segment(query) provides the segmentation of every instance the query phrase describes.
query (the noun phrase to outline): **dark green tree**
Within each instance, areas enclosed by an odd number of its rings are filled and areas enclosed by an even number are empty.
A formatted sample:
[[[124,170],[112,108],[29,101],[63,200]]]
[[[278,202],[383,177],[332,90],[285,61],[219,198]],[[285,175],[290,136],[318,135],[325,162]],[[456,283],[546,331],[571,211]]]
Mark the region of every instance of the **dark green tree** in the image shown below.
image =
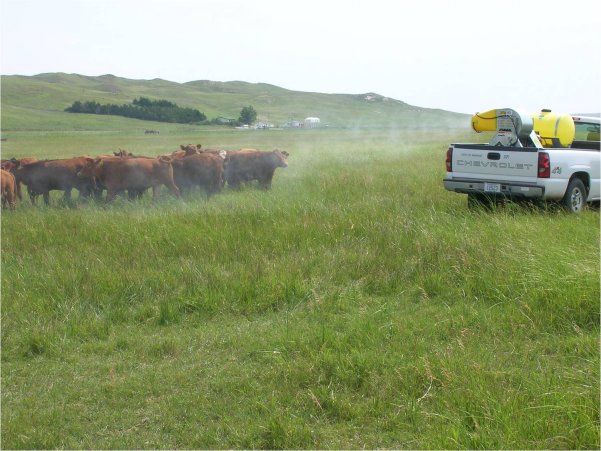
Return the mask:
[[[251,125],[256,119],[257,118],[257,114],[253,107],[251,106],[247,106],[242,108],[238,121],[243,124]]]
[[[72,106],[65,109],[66,112],[81,113],[112,115],[116,115],[139,119],[176,123],[199,123],[206,120],[206,116],[201,112],[195,109],[189,108],[183,108],[172,102],[165,100],[152,100],[144,97],[140,97],[133,100],[131,104],[116,105],[112,104],[108,104],[102,105],[95,101],[75,101]]]

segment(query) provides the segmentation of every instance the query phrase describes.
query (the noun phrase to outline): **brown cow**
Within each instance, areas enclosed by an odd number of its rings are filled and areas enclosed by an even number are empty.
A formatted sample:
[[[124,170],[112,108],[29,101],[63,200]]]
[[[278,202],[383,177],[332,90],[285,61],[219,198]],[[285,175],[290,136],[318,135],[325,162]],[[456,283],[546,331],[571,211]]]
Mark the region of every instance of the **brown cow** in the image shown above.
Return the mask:
[[[2,208],[4,208],[8,205],[11,210],[14,210],[16,205],[16,183],[14,175],[6,170],[0,169],[1,196],[2,204]]]
[[[143,191],[152,187],[154,200],[158,198],[161,184],[167,186],[173,195],[179,198],[180,192],[173,180],[173,170],[170,158],[166,157],[151,158],[121,157],[88,159],[85,166],[78,174],[81,178],[92,177],[107,188],[107,201],[112,201],[118,193],[126,190],[130,192]]]
[[[38,159],[31,157],[25,157],[19,160],[13,158],[10,160],[2,160],[1,168],[12,173],[15,177],[17,198],[22,201],[21,184],[21,180],[16,170],[18,165],[23,165],[31,163],[38,161]]]
[[[271,188],[272,179],[276,168],[280,167],[284,168],[288,166],[287,159],[289,153],[277,150],[269,152],[253,151],[248,150],[236,151],[228,151],[225,163],[224,172],[224,178],[231,187],[239,187],[241,182],[245,182],[257,180],[260,188],[267,189]]]
[[[136,155],[126,150],[119,148],[119,152],[113,152],[113,155],[105,154],[97,155],[96,159],[97,158],[101,158],[101,159],[117,157],[124,158],[142,158],[153,159],[157,157],[150,157],[146,156]],[[103,192],[106,188],[101,182],[95,179],[96,185],[95,196],[96,200],[101,200]],[[131,200],[138,199],[142,197],[146,190],[128,190],[128,198]]]
[[[187,145],[180,145],[180,150],[177,150],[163,156],[174,158],[182,158],[186,156],[198,154],[205,152],[201,148],[201,144],[194,145],[190,144]]]
[[[180,191],[195,186],[199,186],[205,189],[208,195],[210,195],[220,191],[223,186],[223,180],[224,160],[221,156],[208,153],[201,153],[199,154],[192,154],[172,161],[175,184],[179,187]]]
[[[79,191],[81,197],[86,197],[93,191],[94,183],[91,178],[80,178],[76,175],[86,164],[87,157],[75,157],[67,159],[43,160],[30,163],[24,165],[23,160],[16,162],[17,166],[15,172],[16,178],[27,186],[31,201],[35,206],[37,195],[42,194],[46,205],[49,205],[49,192],[52,190],[60,190],[64,191],[64,199],[70,203],[72,189],[75,188]]]

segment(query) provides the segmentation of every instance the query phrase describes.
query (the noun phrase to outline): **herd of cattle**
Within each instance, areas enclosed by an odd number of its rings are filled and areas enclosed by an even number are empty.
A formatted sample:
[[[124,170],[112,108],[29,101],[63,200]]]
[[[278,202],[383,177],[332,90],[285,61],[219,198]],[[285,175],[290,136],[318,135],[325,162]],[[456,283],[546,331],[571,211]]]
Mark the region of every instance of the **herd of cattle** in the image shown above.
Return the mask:
[[[277,150],[269,152],[252,149],[229,150],[203,149],[200,144],[180,146],[180,150],[156,157],[136,156],[124,150],[108,155],[100,155],[96,157],[83,156],[65,159],[43,160],[29,158],[1,160],[2,207],[14,209],[17,198],[21,199],[21,184],[26,185],[31,202],[34,206],[40,193],[49,205],[49,191],[54,190],[64,191],[64,198],[70,202],[72,189],[77,189],[81,198],[93,197],[100,199],[106,189],[106,200],[111,201],[118,195],[126,192],[130,200],[139,197],[148,189],[152,187],[154,200],[159,194],[161,185],[166,186],[173,195],[180,198],[182,191],[198,186],[210,195],[220,191],[226,183],[235,188],[246,182],[256,180],[262,189],[270,188],[275,170],[279,167],[287,167],[288,152]]]

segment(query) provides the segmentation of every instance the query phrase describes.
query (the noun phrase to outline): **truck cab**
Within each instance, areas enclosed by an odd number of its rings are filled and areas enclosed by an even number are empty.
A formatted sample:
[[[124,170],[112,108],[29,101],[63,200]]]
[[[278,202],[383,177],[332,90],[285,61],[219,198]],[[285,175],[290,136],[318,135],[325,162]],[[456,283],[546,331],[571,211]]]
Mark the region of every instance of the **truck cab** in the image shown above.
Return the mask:
[[[572,116],[575,126],[575,137],[571,148],[591,149],[596,150],[601,150],[600,127],[600,117]]]

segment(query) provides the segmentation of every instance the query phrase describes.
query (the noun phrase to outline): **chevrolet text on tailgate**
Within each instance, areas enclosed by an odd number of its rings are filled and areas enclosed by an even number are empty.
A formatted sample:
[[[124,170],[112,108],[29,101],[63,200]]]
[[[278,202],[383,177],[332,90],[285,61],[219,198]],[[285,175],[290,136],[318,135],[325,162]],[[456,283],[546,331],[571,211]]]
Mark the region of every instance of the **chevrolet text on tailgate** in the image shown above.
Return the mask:
[[[596,117],[585,117],[555,114],[546,109],[537,114],[529,115],[506,108],[475,114],[472,118],[472,127],[477,132],[495,132],[489,144],[452,144],[448,149],[446,157],[447,175],[443,182],[446,190],[468,194],[468,206],[508,199],[513,200],[536,199],[560,202],[568,211],[576,213],[582,210],[588,202],[599,202],[600,195],[600,119]]]

